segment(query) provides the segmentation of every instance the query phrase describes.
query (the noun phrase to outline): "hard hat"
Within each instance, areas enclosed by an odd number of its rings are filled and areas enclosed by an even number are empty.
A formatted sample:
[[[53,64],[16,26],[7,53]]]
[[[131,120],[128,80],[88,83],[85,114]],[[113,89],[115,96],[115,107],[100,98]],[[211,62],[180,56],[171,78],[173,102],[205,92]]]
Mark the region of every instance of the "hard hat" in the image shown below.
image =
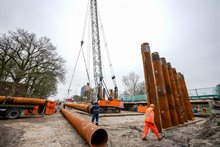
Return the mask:
[[[150,107],[155,107],[155,105],[154,104],[150,104]]]

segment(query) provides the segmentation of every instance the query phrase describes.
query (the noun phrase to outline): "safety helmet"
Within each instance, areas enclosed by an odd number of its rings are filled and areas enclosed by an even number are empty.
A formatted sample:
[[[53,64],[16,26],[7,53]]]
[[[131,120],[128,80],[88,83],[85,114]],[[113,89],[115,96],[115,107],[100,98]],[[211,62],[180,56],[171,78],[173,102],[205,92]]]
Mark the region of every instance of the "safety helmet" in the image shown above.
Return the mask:
[[[155,107],[155,105],[154,104],[150,104],[150,107]]]

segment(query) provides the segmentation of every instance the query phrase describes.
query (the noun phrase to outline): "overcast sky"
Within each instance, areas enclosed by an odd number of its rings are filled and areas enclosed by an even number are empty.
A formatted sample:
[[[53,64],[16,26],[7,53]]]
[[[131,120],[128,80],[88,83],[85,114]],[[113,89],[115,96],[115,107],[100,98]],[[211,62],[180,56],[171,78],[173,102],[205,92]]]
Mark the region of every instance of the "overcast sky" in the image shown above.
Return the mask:
[[[120,91],[124,90],[121,81],[122,76],[127,74],[132,71],[136,72],[140,77],[140,81],[144,81],[144,75],[140,45],[144,42],[149,42],[152,52],[157,51],[161,57],[165,57],[177,70],[184,74],[187,83],[188,89],[208,87],[213,87],[220,83],[220,0],[125,0],[98,0],[98,7],[101,17],[115,74]],[[47,36],[57,48],[57,52],[66,60],[66,67],[67,71],[66,78],[66,83],[59,85],[57,98],[61,98],[67,96],[67,91],[80,46],[80,42],[82,38],[83,26],[87,8],[88,0],[0,0],[0,34],[6,33],[10,30],[14,31],[18,28],[22,28],[37,34],[37,37]],[[82,56],[81,56],[78,64],[71,89],[71,95],[78,93],[83,84],[87,82],[85,68]],[[107,84],[112,86],[110,79],[110,73],[106,58],[105,50],[102,46],[103,60],[105,66],[104,70],[104,74]],[[86,45],[85,46],[86,58],[92,60]],[[87,38],[91,37],[87,31],[85,35],[85,44],[89,42]],[[90,75],[93,79],[92,70],[92,61],[90,61]]]

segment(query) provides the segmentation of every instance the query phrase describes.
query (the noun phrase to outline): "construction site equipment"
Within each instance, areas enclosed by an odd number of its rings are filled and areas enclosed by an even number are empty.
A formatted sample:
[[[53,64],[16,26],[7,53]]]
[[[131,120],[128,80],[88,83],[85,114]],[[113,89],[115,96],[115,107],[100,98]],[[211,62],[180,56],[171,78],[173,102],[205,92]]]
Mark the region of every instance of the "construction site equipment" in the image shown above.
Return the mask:
[[[85,140],[90,146],[105,146],[108,140],[108,136],[107,132],[103,129],[93,124],[92,123],[82,119],[78,116],[73,114],[66,110],[62,108],[61,107],[61,112],[64,116],[72,125],[77,131]]]
[[[5,118],[13,119],[18,118],[24,116],[36,115],[40,114],[44,114],[49,115],[55,113],[56,106],[56,102],[50,101],[51,100],[46,100],[35,98],[16,97],[14,97],[0,96],[0,117]]]
[[[93,61],[93,67],[95,86],[97,91],[94,93],[97,93],[97,97],[98,103],[101,109],[99,110],[102,112],[109,110],[118,109],[114,112],[119,112],[120,101],[117,100],[118,93],[118,89],[116,83],[115,75],[114,75],[111,61],[109,53],[106,48],[108,57],[109,65],[111,72],[113,82],[114,86],[114,94],[113,96],[111,91],[109,94],[109,92],[104,81],[103,75],[102,72],[101,51],[100,46],[99,27],[99,22],[97,7],[97,0],[90,0],[90,9],[91,17],[92,41]],[[106,99],[105,101],[105,95],[102,95],[102,91],[107,94],[108,98],[108,102]],[[107,45],[107,44],[104,37],[105,45],[107,49]]]
[[[162,68],[160,57],[158,52],[153,52],[152,55],[154,70],[156,82],[157,91],[158,95],[158,99],[159,103],[160,111],[162,122],[162,127],[164,128],[168,128],[172,126],[170,117],[169,108],[167,97],[165,85]]]
[[[66,105],[67,106],[75,109],[89,113],[92,113],[92,105],[90,104],[80,104],[68,103],[64,103],[64,109]]]
[[[116,78],[114,74],[111,60],[103,29],[103,25],[101,23],[97,8],[97,0],[90,0],[89,7],[90,8],[91,24],[92,45],[93,63],[93,69],[95,88],[94,87],[92,91],[93,91],[93,95],[92,102],[98,102],[98,103],[100,107],[100,112],[120,112],[120,102],[118,99],[118,90],[116,82]],[[107,88],[103,75],[102,68],[102,57],[100,44],[99,27],[99,23],[101,24],[101,28],[103,36],[104,45],[106,50],[107,57],[109,64],[109,66],[114,87],[114,91]],[[81,45],[81,46],[79,54],[80,54],[82,50],[84,61],[86,68],[87,75],[88,79],[88,83],[90,80],[86,62],[84,54],[83,49],[84,40],[82,38]],[[78,55],[76,64],[74,69],[74,73],[76,68],[76,67],[79,57],[80,56]],[[71,79],[70,85],[68,91],[69,94],[70,90],[70,89],[72,81]],[[85,31],[85,27],[84,25],[84,29],[83,34]],[[106,94],[107,98],[106,100],[105,96]]]
[[[148,103],[148,107],[150,104],[154,104],[155,106],[155,110],[154,108],[155,114],[155,122],[157,126],[159,132],[161,133],[162,131],[162,127],[160,113],[160,109],[158,100],[158,96],[157,91],[155,78],[152,64],[152,60],[151,55],[149,43],[146,42],[141,45],[141,50],[143,63],[144,73],[146,89],[146,93],[148,100],[147,98]]]
[[[98,101],[98,105],[100,106],[100,112],[114,112],[119,113],[120,111],[121,102],[117,99],[105,100],[106,99],[101,99]]]

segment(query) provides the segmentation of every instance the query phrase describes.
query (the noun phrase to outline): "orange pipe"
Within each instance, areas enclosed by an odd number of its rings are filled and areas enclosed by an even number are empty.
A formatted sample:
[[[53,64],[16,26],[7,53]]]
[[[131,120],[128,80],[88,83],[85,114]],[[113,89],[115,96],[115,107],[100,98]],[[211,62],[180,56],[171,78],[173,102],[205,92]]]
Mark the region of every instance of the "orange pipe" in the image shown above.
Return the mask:
[[[79,104],[69,103],[65,103],[64,105],[64,109],[66,105],[67,106],[75,109],[89,113],[92,113],[91,106],[90,104]]]
[[[60,109],[65,118],[68,120],[77,131],[85,140],[90,146],[105,146],[108,140],[108,136],[107,132],[103,129],[93,124],[92,123],[82,119],[79,116],[71,114],[71,113],[63,108]]]
[[[173,92],[171,84],[171,82],[169,74],[168,66],[166,62],[166,59],[165,58],[161,58],[162,67],[163,71],[164,80],[166,89],[167,97],[169,108],[170,115],[172,126],[177,126],[178,124],[178,118],[176,110],[175,101],[174,102]]]
[[[173,92],[174,101],[175,101],[176,110],[178,118],[178,122],[179,124],[183,124],[184,123],[183,120],[183,116],[182,116],[180,104],[178,95],[177,91],[176,82],[174,78],[174,75],[172,71],[172,67],[170,63],[168,61],[167,66],[168,64],[168,70],[170,78],[172,90]]]
[[[158,99],[158,95],[156,87],[156,82],[154,73],[153,68],[151,55],[149,43],[146,42],[146,43],[141,44],[141,50],[143,63],[144,73],[146,89],[146,93],[147,97],[148,107],[150,104],[154,104],[155,106],[155,122],[157,126],[159,132],[161,133],[162,131],[162,126],[160,114],[160,109]]]
[[[159,105],[160,107],[160,111],[162,123],[162,127],[164,128],[168,128],[172,126],[172,125],[170,117],[169,107],[167,97],[165,86],[163,75],[162,67],[159,54],[158,52],[153,52],[152,55],[154,70],[156,82],[158,97]]]
[[[181,87],[182,89],[183,99],[185,107],[188,120],[193,120],[193,116],[192,113],[193,115],[192,110],[191,103],[189,102],[189,98],[185,83],[185,81],[183,75],[180,73],[178,73],[179,79],[180,77],[181,84],[182,86]]]
[[[187,98],[188,104],[191,111],[190,111],[192,119],[194,119],[194,115],[192,111],[192,107],[188,93],[186,85],[185,79],[183,74],[181,74],[183,81],[183,89],[184,87],[185,94]]]
[[[186,122],[187,122],[188,119],[186,114],[185,107],[183,100],[182,87],[179,76],[178,75],[175,68],[172,68],[172,69],[176,83],[177,90],[180,104],[181,112],[183,117],[183,121]]]
[[[45,104],[46,100],[37,98],[31,98],[19,97],[15,97],[9,96],[11,97],[4,96],[0,96],[0,103],[11,104],[30,104],[37,105],[41,105]]]

